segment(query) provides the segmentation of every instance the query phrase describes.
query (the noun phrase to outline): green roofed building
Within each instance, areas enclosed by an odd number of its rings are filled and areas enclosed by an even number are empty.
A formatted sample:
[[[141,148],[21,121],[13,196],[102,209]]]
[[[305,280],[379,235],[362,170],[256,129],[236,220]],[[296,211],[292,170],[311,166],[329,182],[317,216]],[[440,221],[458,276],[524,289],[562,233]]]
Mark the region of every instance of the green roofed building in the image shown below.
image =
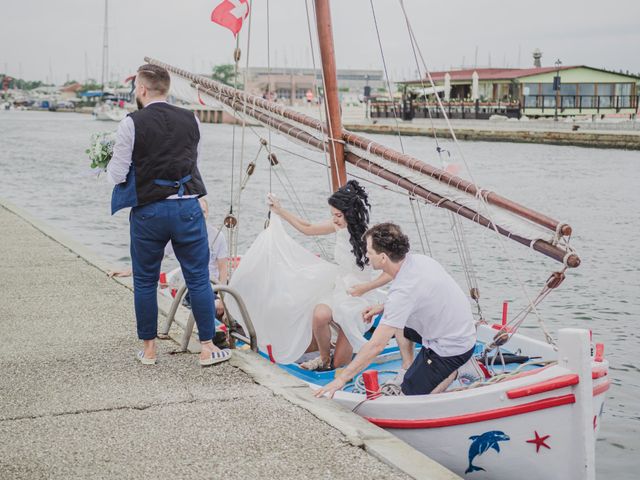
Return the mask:
[[[412,103],[414,116],[423,117],[420,107],[426,108],[434,103],[436,91],[447,107],[452,104],[452,117],[459,118],[461,109],[465,118],[488,118],[491,114],[498,113],[513,117],[525,115],[530,117],[598,115],[635,116],[638,111],[639,76],[613,72],[586,66],[556,66],[519,69],[507,68],[482,68],[432,72],[431,76],[436,86],[435,92],[428,79],[398,82],[404,93],[405,104],[408,98]]]

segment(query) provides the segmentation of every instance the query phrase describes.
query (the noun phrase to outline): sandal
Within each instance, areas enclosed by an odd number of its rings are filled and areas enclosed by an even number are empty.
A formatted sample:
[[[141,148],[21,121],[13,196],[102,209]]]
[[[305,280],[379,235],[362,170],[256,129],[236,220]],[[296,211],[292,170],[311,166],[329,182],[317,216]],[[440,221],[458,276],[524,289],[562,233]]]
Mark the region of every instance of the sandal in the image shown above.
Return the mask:
[[[144,357],[144,353],[143,351],[139,351],[136,356],[137,359],[141,364],[146,365],[155,365],[156,363],[156,358],[152,358],[154,359]]]
[[[311,360],[301,363],[299,366],[303,369],[311,371],[316,371],[320,372],[333,370],[333,360],[331,359],[329,363],[329,366],[325,366],[320,355]]]
[[[228,349],[223,349],[223,350],[211,352],[210,358],[202,359],[199,360],[201,366],[204,367],[209,366],[227,361],[231,358],[231,351]]]

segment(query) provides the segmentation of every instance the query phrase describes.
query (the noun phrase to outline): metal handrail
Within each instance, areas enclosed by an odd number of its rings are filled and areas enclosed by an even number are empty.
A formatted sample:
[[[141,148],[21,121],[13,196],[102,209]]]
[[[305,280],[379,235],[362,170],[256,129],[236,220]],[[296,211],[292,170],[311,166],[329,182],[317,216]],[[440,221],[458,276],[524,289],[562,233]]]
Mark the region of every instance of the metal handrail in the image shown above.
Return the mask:
[[[241,296],[238,292],[226,285],[214,284],[212,288],[214,292],[222,292],[230,294],[233,297],[237,304],[246,327],[247,328],[249,337],[243,336],[238,333],[233,331],[233,325],[229,323],[225,323],[231,335],[249,344],[252,351],[258,353],[257,338],[255,329],[245,304]]]
[[[254,327],[244,301],[238,292],[225,285],[216,284],[212,280],[212,290],[215,292],[222,292],[230,294],[234,299],[238,306],[245,325],[248,331],[249,338],[234,331],[234,327],[228,319],[224,323],[227,327],[231,336],[249,344],[252,351],[258,353],[257,339]],[[160,330],[159,336],[167,336],[171,326],[175,320],[175,315],[182,300],[187,291],[187,287],[184,283],[178,290],[168,313],[164,328]],[[195,323],[195,319],[191,311],[180,343],[180,352],[186,351]]]

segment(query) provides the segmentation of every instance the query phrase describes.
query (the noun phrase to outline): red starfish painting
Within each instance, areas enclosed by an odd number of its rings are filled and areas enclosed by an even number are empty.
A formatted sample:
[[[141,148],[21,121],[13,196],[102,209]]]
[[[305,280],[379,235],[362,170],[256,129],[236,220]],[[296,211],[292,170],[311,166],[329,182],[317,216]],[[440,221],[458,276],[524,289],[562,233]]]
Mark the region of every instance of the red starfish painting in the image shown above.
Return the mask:
[[[538,431],[534,431],[535,435],[535,437],[536,438],[525,441],[528,443],[532,443],[536,445],[536,453],[538,453],[541,446],[543,446],[547,448],[548,449],[552,448],[544,442],[551,436],[549,435],[541,436],[536,432]]]

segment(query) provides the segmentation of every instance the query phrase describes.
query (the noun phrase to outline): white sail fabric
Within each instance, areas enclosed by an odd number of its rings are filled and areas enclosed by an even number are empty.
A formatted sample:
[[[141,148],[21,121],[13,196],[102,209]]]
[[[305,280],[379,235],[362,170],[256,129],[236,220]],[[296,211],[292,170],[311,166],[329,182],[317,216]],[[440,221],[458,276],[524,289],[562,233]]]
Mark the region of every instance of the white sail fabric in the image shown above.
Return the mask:
[[[362,334],[370,327],[361,320],[361,313],[365,307],[381,300],[378,292],[371,292],[361,297],[352,297],[347,294],[347,288],[370,280],[374,274],[368,267],[363,271],[357,267],[348,239],[347,229],[339,230],[336,235],[335,264],[326,261],[305,249],[287,234],[279,217],[272,213],[270,225],[256,239],[241,261],[230,282],[230,286],[240,294],[245,303],[255,329],[259,348],[265,353],[270,345],[272,355],[277,363],[294,363],[308,348],[312,339],[312,318],[314,306],[321,303],[329,305],[332,310],[334,322],[338,324],[356,352],[366,341]],[[235,302],[229,301],[227,305],[232,316],[247,330]]]
[[[330,294],[337,271],[336,266],[316,256],[299,245],[286,233],[278,216],[272,213],[270,226],[260,234],[243,257],[238,268],[232,276],[230,287],[238,291],[245,303],[255,329],[260,350],[267,352],[267,345],[271,345],[272,356],[278,363],[291,363],[298,359],[310,345],[312,336],[311,323],[311,316],[318,299]],[[228,302],[230,312],[247,331],[239,312],[234,302]]]

